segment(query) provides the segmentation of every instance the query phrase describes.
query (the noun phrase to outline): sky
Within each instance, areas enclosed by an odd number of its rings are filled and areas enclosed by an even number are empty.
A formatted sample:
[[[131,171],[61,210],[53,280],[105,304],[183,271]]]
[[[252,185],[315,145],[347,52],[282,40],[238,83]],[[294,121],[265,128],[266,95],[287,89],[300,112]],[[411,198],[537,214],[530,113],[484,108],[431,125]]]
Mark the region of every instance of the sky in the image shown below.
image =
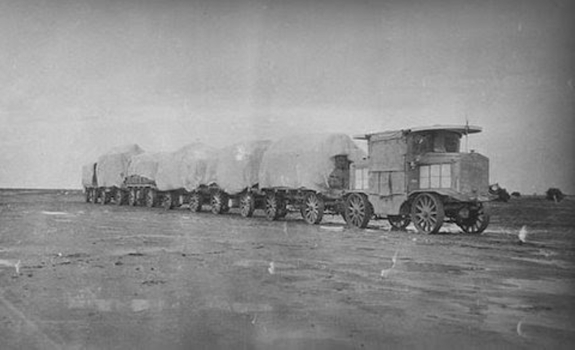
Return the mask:
[[[305,132],[342,132],[351,135],[437,124],[469,124],[483,126],[483,132],[469,137],[469,147],[490,158],[490,182],[524,194],[542,193],[550,187],[559,187],[564,193],[575,194],[575,30],[575,2],[568,0],[483,0],[309,1],[233,0],[226,1],[48,0],[1,0],[0,9],[0,188],[81,188],[81,167],[116,145],[136,143],[148,152],[173,151],[188,143],[199,141],[217,147],[254,139],[275,139],[286,135]]]

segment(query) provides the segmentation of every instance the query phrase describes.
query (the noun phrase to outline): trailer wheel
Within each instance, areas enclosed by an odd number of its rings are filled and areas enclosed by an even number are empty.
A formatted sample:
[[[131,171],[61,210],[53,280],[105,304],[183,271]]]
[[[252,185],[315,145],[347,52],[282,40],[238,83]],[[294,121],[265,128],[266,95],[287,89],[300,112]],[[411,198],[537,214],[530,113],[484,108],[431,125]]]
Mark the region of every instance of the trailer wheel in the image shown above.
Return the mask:
[[[429,193],[420,193],[414,200],[412,204],[411,216],[411,220],[418,231],[425,234],[433,234],[438,232],[442,225],[444,220],[444,215],[445,215],[442,201],[437,195]]]
[[[165,193],[162,199],[162,207],[167,210],[172,209],[173,209],[174,205],[174,197],[172,193],[170,192],[166,192],[168,193]]]
[[[301,214],[306,222],[307,223],[312,225],[320,223],[323,217],[325,206],[323,199],[319,197],[316,193],[311,192],[306,194],[304,198],[304,204],[301,210]]]
[[[195,192],[191,194],[190,198],[189,207],[192,212],[200,212],[202,209],[202,199],[199,193]]]
[[[265,199],[265,210],[266,218],[271,221],[277,220],[279,217],[279,213],[280,201],[277,195],[273,193],[267,193]]]
[[[156,190],[152,188],[148,188],[145,192],[145,201],[146,207],[150,208],[154,207],[157,203],[157,195]]]
[[[108,203],[108,195],[104,188],[103,190],[102,188],[100,196],[100,204],[104,205]]]
[[[128,205],[131,206],[135,206],[137,201],[136,198],[136,189],[134,188],[130,188],[128,194]]]
[[[226,212],[227,202],[227,196],[221,191],[217,191],[212,195],[211,200],[211,212],[215,214],[221,214]]]
[[[470,210],[469,218],[463,219],[458,220],[457,224],[463,231],[467,233],[478,234],[482,233],[487,227],[490,221],[490,216],[488,211],[486,207],[479,203],[479,207],[475,210]]]
[[[253,194],[251,193],[246,193],[241,196],[240,201],[240,213],[242,217],[252,217],[255,209],[255,199]]]
[[[347,197],[345,207],[345,219],[348,224],[360,228],[366,228],[373,214],[373,209],[366,196],[357,193],[353,193]]]
[[[124,204],[125,200],[125,192],[121,189],[117,189],[115,195],[115,204],[119,206]]]

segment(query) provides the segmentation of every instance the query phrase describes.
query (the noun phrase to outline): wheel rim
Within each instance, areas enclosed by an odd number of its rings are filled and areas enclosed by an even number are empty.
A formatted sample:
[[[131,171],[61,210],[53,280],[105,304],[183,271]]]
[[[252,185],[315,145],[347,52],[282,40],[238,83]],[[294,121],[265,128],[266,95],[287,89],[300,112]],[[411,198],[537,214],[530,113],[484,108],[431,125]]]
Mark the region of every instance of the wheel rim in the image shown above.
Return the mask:
[[[319,197],[314,193],[307,195],[304,204],[303,212],[304,220],[309,224],[317,224],[321,221],[323,214],[323,203]]]
[[[276,196],[272,194],[273,195],[270,195],[266,196],[266,203],[265,208],[266,216],[268,220],[276,220],[277,218],[277,200]]]
[[[482,233],[489,224],[489,215],[485,211],[484,207],[480,207],[474,214],[471,218],[458,224],[463,230],[463,231],[467,233],[474,233],[472,234]]]
[[[252,216],[254,209],[254,204],[253,195],[249,194],[244,194],[246,195],[243,195],[240,201],[240,214],[244,217],[248,217]]]
[[[443,223],[443,208],[441,203],[436,196],[429,194],[421,194],[416,199],[413,205],[412,218],[413,223],[420,232],[429,234],[437,232]]]

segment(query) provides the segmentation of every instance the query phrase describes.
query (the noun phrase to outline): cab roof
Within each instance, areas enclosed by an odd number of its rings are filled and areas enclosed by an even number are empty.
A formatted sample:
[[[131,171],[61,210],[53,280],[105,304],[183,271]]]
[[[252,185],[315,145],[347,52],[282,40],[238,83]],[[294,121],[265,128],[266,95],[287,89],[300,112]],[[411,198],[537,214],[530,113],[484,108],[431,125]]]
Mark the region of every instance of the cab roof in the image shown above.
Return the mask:
[[[415,127],[407,129],[380,132],[362,135],[358,135],[354,136],[355,139],[366,140],[370,139],[372,136],[379,135],[383,136],[386,135],[396,135],[400,133],[403,134],[416,133],[430,131],[448,131],[455,132],[461,135],[465,135],[469,134],[478,133],[482,131],[482,127],[471,125],[433,125],[431,126],[419,127]]]

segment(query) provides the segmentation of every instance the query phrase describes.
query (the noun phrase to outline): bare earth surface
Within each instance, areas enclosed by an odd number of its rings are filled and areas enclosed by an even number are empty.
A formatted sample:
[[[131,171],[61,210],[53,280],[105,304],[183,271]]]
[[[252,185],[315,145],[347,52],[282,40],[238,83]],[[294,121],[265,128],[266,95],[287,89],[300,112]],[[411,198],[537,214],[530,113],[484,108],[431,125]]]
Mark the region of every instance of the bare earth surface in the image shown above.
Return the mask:
[[[2,349],[253,349],[509,348],[572,348],[575,339],[575,201],[571,197],[558,204],[536,198],[513,199],[510,203],[494,203],[492,223],[483,235],[462,234],[455,226],[446,225],[441,234],[428,236],[416,233],[409,227],[407,232],[391,231],[385,221],[374,221],[367,230],[347,229],[339,217],[327,217],[321,225],[307,226],[298,214],[290,214],[285,221],[267,222],[260,212],[253,219],[243,219],[235,212],[220,216],[181,209],[169,210],[86,204],[78,192],[5,190],[0,193],[0,337]],[[517,235],[524,224],[528,232],[527,243],[519,245]]]

